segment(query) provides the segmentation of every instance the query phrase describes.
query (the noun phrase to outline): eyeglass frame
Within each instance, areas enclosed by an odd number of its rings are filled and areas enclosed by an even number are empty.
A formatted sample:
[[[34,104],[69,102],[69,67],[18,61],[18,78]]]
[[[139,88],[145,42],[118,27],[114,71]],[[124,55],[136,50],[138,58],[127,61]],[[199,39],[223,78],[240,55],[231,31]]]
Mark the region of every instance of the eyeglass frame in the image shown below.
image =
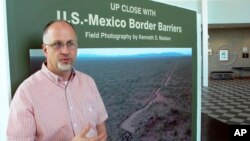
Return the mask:
[[[53,49],[58,50],[62,50],[64,46],[66,46],[68,50],[73,50],[77,49],[79,44],[78,43],[78,42],[73,41],[69,41],[65,43],[64,43],[60,41],[56,41],[56,42],[49,44],[43,43],[44,45],[51,46]]]

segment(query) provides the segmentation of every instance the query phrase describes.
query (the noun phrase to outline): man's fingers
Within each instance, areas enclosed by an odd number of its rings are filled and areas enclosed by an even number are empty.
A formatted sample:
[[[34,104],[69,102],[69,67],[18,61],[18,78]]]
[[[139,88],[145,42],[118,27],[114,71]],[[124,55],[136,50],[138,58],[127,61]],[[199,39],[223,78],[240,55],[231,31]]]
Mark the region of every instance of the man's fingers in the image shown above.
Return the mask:
[[[81,137],[85,137],[88,132],[89,132],[90,128],[90,124],[87,124],[82,130],[79,135]]]
[[[90,138],[91,141],[105,141],[107,137],[108,136],[104,133],[97,136],[93,137]]]
[[[107,134],[105,133],[103,133],[97,136],[88,138],[87,139],[86,135],[89,131],[91,127],[90,123],[89,125],[88,123],[82,130],[78,136],[76,137],[79,139],[86,139],[90,141],[106,141],[107,137]]]

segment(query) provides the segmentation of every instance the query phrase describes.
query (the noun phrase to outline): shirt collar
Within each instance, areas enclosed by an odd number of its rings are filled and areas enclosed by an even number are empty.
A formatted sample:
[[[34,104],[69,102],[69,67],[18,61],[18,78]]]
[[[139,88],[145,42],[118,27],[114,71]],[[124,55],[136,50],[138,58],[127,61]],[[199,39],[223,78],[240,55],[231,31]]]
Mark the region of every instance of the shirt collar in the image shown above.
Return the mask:
[[[47,62],[44,62],[42,65],[41,71],[51,80],[55,82],[59,83],[63,81],[62,77],[59,76],[50,71],[47,67]],[[74,67],[72,70],[72,72],[70,78],[69,82],[70,80],[71,82],[74,78],[76,74],[76,71]]]

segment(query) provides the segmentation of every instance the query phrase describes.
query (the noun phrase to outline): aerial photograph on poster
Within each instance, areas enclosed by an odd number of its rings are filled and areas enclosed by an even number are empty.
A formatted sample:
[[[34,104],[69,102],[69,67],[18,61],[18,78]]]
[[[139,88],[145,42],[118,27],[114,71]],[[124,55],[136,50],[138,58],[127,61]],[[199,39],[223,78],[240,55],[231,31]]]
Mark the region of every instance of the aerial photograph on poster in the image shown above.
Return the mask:
[[[106,122],[106,126],[108,133],[108,141],[162,141],[175,140],[190,141],[192,133],[192,48],[188,47],[182,48],[154,48],[146,48],[79,48],[76,61],[74,65],[76,69],[85,73],[94,78],[104,103],[109,116]],[[32,74],[41,68],[41,63],[45,61],[42,50],[30,49],[30,69]]]

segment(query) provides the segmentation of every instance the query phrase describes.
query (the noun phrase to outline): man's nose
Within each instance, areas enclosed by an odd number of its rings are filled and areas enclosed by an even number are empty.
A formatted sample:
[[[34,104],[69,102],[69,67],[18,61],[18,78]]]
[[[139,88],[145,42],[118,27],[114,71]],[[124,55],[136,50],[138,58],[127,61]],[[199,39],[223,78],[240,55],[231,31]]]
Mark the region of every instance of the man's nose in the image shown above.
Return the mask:
[[[68,54],[69,53],[69,49],[67,45],[68,44],[64,44],[61,51],[63,55],[64,54]]]

